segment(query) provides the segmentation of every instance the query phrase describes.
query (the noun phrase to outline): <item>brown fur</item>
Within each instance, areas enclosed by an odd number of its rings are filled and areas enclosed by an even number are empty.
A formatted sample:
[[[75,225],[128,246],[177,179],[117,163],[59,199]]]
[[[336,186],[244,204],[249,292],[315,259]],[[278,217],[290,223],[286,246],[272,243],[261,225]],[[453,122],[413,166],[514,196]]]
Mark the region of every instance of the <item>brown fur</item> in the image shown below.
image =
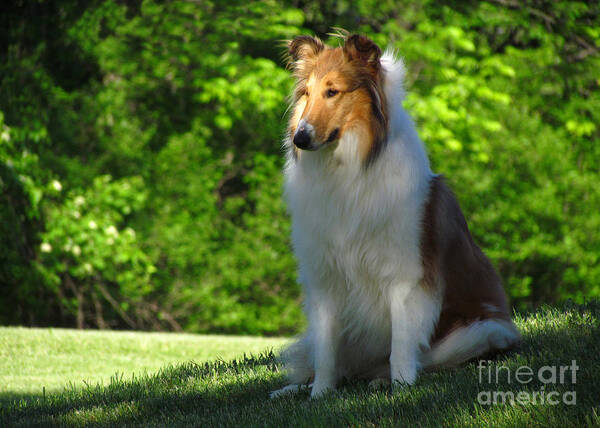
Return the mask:
[[[307,36],[298,37],[288,43],[289,64],[293,70],[296,81],[293,97],[294,110],[290,119],[288,130],[290,138],[294,136],[299,120],[304,119],[314,127],[316,140],[319,145],[330,143],[331,137],[336,134],[335,142],[346,132],[350,130],[361,135],[360,155],[366,166],[375,160],[386,140],[387,122],[386,102],[383,87],[383,75],[380,64],[381,50],[365,36],[351,35],[343,38],[344,46],[336,48],[325,47],[319,39]],[[328,89],[337,91],[335,96],[327,96]],[[299,150],[295,149],[295,156],[300,155]]]
[[[464,217],[455,197],[442,178],[438,176],[432,179],[428,201],[425,208],[423,223],[423,234],[421,248],[425,274],[424,287],[438,287],[437,279],[441,279],[444,292],[441,314],[431,343],[435,344],[457,328],[466,326],[475,321],[493,318],[510,321],[510,316],[506,297],[499,277],[489,260],[473,240]]]

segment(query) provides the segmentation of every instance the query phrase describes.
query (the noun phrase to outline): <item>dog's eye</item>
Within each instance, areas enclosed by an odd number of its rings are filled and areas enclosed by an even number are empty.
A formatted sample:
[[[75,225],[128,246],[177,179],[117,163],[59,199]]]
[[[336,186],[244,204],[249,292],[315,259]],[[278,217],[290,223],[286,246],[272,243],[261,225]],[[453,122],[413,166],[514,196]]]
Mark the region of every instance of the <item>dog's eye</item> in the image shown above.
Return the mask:
[[[326,93],[326,95],[329,99],[330,98],[336,95],[340,91],[338,91],[334,89],[328,89]]]

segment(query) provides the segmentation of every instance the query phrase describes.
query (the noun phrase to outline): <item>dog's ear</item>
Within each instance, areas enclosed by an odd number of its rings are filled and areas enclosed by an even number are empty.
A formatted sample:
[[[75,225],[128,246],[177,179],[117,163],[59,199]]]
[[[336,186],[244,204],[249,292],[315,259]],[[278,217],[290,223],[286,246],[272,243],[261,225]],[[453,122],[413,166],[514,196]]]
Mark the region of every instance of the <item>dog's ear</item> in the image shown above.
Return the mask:
[[[374,74],[378,73],[381,67],[380,60],[382,54],[381,50],[373,41],[366,37],[358,34],[354,34],[346,37],[343,51],[347,61],[357,61],[364,65]]]
[[[288,52],[288,57],[287,64],[288,68],[292,69],[297,80],[300,81],[307,79],[315,64],[317,55],[326,48],[323,43],[319,38],[308,36],[299,36],[287,42]]]
[[[298,36],[288,42],[288,51],[290,59],[293,62],[308,60],[313,58],[324,49],[324,44],[319,38],[308,36]]]

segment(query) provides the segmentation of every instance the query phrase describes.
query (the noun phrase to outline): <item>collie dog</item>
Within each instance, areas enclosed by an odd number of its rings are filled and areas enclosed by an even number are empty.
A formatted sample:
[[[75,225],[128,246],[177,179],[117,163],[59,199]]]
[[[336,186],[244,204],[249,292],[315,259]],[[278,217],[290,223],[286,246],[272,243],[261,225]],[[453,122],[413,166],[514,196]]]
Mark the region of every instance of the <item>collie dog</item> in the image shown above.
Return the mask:
[[[456,199],[440,176],[432,173],[425,150],[412,122],[402,106],[404,65],[391,51],[383,53],[373,41],[361,35],[345,35],[339,48],[326,47],[318,38],[300,36],[288,43],[290,62],[297,83],[292,96],[293,107],[286,140],[285,194],[292,219],[292,241],[299,267],[299,279],[305,295],[305,311],[309,324],[306,334],[282,353],[291,385],[272,393],[272,397],[310,387],[313,399],[334,388],[341,378],[364,378],[378,383],[390,381],[397,385],[413,384],[420,369],[454,366],[491,351],[505,350],[517,344],[520,336],[511,319],[506,297],[500,279],[490,262],[473,240]]]

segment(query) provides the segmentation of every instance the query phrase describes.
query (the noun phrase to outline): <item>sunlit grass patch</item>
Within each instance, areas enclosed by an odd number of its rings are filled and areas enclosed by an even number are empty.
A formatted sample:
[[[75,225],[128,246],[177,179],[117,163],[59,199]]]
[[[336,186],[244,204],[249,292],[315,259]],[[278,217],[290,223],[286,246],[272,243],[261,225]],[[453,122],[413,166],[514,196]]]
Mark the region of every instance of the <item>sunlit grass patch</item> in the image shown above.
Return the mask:
[[[282,338],[266,338],[245,336],[202,335],[174,333],[122,332],[108,331],[84,331],[65,329],[37,329],[0,327],[0,394],[56,392],[71,384],[76,387],[82,387],[100,382],[108,383],[111,377],[117,375],[129,380],[133,374],[153,373],[166,365],[192,361],[199,363],[218,359],[229,360],[268,349],[278,350],[287,340]]]

